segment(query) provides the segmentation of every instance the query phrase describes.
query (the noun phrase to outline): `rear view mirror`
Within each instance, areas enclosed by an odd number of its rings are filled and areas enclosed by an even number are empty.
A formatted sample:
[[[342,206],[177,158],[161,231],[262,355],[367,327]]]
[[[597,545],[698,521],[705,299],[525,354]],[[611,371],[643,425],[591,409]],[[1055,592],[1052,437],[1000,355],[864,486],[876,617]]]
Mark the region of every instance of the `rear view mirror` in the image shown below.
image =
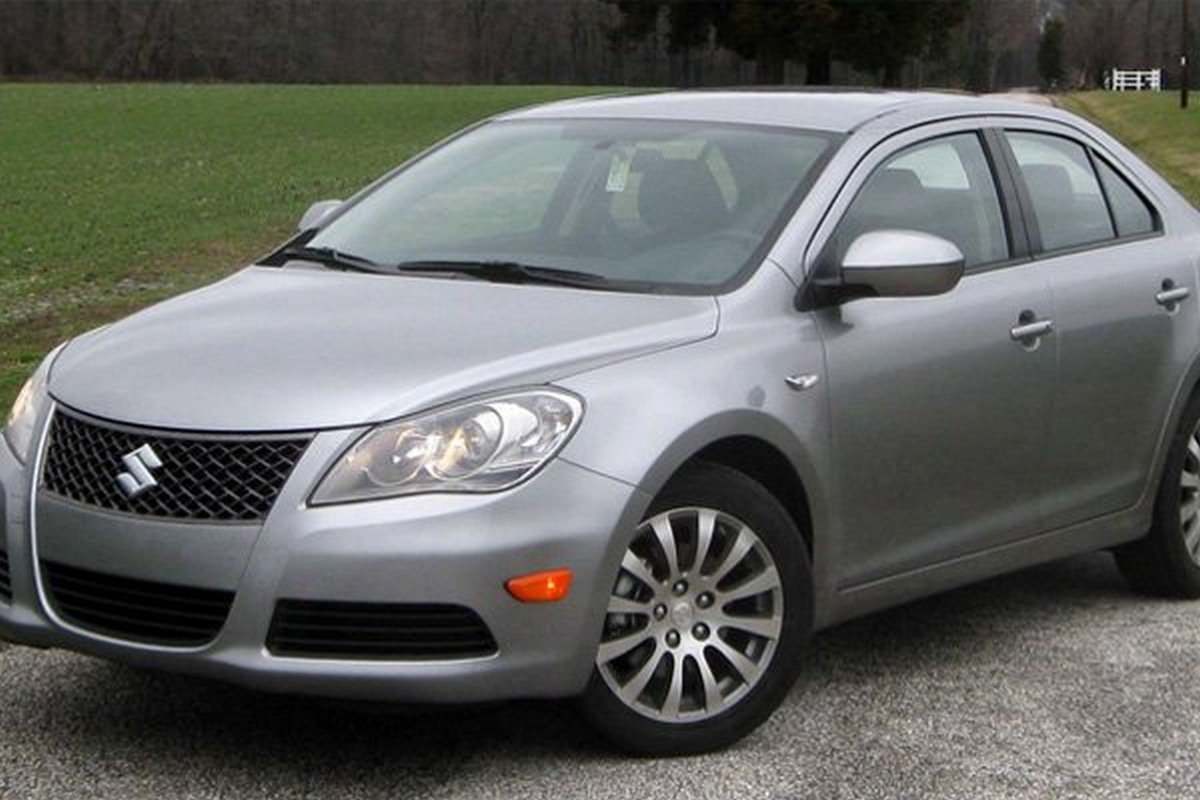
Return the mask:
[[[332,213],[342,206],[342,200],[322,200],[311,205],[301,218],[297,226],[297,232],[303,232],[318,227],[320,223]]]
[[[963,275],[966,260],[958,247],[950,241],[928,233],[908,230],[877,230],[859,236],[850,246],[841,264],[841,283],[844,287],[863,288],[880,297],[905,297],[938,295],[949,291],[955,287]]]

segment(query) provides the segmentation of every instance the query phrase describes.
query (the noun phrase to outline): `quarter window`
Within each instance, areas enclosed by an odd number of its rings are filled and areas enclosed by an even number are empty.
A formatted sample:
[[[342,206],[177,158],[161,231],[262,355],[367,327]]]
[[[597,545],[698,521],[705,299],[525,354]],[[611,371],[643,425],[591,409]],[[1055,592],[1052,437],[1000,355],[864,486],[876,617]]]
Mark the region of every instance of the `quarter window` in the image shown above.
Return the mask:
[[[1118,235],[1122,237],[1139,235],[1153,232],[1157,229],[1155,213],[1139,193],[1130,184],[1127,180],[1101,159],[1095,158],[1095,164],[1111,208]]]
[[[1051,251],[1101,242],[1115,237],[1114,227],[1098,180],[1087,152],[1082,145],[1058,136],[1026,132],[1008,132],[1007,137],[1032,204],[1044,250]]]
[[[972,132],[932,140],[902,150],[879,167],[866,182],[841,221],[831,243],[833,259],[839,263],[852,242],[860,235],[876,230],[889,229],[915,230],[939,236],[956,244],[963,254],[968,267],[1006,260],[1010,254],[1001,205],[990,166],[978,136]]]

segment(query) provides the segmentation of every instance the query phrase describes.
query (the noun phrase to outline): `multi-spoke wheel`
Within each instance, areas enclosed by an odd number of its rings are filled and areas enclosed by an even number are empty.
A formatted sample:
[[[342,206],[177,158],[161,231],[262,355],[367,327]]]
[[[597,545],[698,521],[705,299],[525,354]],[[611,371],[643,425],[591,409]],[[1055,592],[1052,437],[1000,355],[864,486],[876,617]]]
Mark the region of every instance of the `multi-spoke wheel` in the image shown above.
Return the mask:
[[[722,746],[742,735],[768,715],[782,697],[795,673],[797,651],[809,629],[808,559],[796,526],[776,499],[747,477],[724,468],[706,465],[689,471],[664,490],[626,548],[613,584],[597,654],[595,675],[584,703],[595,723],[620,745],[639,752],[664,753],[696,752]]]
[[[716,509],[691,507],[664,511],[645,521],[625,555],[609,604],[604,636],[597,655],[597,666],[612,691],[629,707],[652,718],[667,721],[702,719],[719,713],[754,686],[771,661],[781,631],[784,608],[780,577],[773,559],[755,532],[744,522]]]
[[[1152,594],[1200,599],[1200,394],[1192,398],[1184,412],[1167,458],[1157,496],[1153,524],[1147,537],[1115,550],[1118,564],[1126,578],[1135,588]]]

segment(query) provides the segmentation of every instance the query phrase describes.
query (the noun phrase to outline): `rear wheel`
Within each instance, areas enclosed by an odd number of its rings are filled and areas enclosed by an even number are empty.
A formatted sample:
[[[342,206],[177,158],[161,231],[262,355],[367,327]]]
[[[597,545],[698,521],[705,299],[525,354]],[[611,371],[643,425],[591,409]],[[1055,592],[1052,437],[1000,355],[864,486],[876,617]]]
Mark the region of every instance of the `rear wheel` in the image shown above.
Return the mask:
[[[1200,597],[1200,393],[1192,398],[1185,410],[1170,448],[1157,495],[1153,523],[1149,533],[1145,538],[1117,549],[1114,553],[1121,572],[1132,586],[1140,591],[1161,596],[1195,599]]]
[[[626,550],[611,593],[593,675],[583,700],[584,713],[617,746],[634,752],[663,755],[704,752],[731,744],[762,722],[782,700],[796,675],[801,650],[810,629],[810,570],[803,540],[785,509],[765,488],[738,472],[715,465],[702,465],[685,472],[661,493]]]

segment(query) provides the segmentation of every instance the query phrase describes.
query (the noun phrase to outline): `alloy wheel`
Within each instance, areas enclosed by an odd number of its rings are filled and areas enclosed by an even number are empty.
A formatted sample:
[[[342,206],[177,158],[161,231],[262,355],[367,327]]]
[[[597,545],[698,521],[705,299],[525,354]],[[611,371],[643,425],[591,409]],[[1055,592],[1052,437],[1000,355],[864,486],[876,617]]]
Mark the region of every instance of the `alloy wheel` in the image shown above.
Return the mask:
[[[711,508],[689,507],[661,512],[642,524],[626,552],[608,604],[604,633],[595,662],[610,691],[628,707],[649,718],[662,722],[688,723],[706,720],[733,707],[755,686],[769,667],[782,631],[785,610],[781,577],[767,546],[749,526],[730,515]]]
[[[1185,548],[1193,562],[1200,566],[1200,425],[1189,436],[1180,478],[1180,521]]]

